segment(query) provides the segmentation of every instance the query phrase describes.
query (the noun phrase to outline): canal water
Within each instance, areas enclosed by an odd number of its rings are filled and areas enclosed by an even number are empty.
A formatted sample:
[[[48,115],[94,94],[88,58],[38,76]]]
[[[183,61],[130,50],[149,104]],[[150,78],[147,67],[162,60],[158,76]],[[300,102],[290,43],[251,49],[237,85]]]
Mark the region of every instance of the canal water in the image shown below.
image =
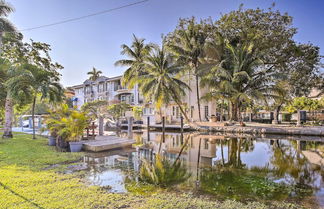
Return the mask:
[[[91,184],[105,187],[109,192],[122,193],[129,192],[129,183],[139,182],[139,173],[144,161],[153,163],[158,154],[172,163],[177,159],[181,162],[190,177],[181,184],[174,186],[175,191],[188,192],[199,195],[205,195],[212,198],[223,199],[234,199],[242,201],[256,200],[267,201],[275,200],[292,202],[315,208],[324,206],[324,140],[319,138],[300,138],[294,139],[281,136],[226,135],[222,134],[181,133],[167,133],[163,134],[158,132],[143,133],[139,132],[131,135],[136,141],[134,148],[98,153],[86,153],[83,160],[88,169],[85,173],[85,179]],[[128,137],[126,133],[117,133],[121,136]]]

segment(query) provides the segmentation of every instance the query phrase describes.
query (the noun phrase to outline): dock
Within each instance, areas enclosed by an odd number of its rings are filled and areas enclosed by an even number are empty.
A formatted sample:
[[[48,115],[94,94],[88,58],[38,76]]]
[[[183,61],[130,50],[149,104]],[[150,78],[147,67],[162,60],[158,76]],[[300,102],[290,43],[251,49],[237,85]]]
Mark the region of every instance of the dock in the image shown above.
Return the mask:
[[[102,151],[106,151],[121,148],[129,147],[136,142],[133,139],[123,138],[115,136],[97,136],[95,140],[87,141],[86,140],[83,144],[83,149],[86,151],[98,152]]]
[[[166,125],[165,126],[165,130],[179,130],[181,129],[181,125],[176,125],[178,124],[168,125],[170,124]],[[153,124],[155,125],[150,125],[149,128],[155,130],[162,130],[162,124]],[[191,130],[191,129],[190,125],[187,125],[187,124],[183,126],[183,130]],[[147,129],[147,125],[143,125],[141,126],[143,129]]]

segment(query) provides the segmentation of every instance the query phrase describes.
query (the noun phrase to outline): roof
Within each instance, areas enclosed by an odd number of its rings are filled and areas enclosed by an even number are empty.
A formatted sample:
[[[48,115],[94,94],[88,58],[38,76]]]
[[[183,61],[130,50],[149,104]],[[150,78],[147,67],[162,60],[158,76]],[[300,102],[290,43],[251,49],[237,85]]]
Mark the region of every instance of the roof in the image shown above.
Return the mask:
[[[92,84],[101,82],[106,81],[111,81],[118,80],[122,78],[121,74],[120,76],[111,77],[101,76],[95,81],[91,81],[90,79],[85,80],[83,83],[83,84],[76,85],[69,87],[66,88],[76,89],[84,87],[86,85],[90,85]]]

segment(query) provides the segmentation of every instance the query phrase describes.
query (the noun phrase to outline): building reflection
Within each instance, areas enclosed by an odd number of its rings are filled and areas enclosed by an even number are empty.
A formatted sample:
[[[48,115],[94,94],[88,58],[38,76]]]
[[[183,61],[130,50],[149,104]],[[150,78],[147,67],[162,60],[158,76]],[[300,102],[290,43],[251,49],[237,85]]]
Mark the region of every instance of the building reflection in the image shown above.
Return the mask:
[[[277,182],[283,182],[292,185],[296,185],[301,188],[312,188],[320,200],[324,198],[324,185],[323,181],[324,173],[324,160],[323,156],[324,144],[321,140],[314,141],[291,138],[293,139],[282,138],[278,136],[266,136],[258,137],[250,135],[219,134],[177,133],[165,133],[164,140],[162,134],[158,132],[133,133],[133,136],[136,140],[137,149],[117,150],[106,153],[89,153],[84,158],[84,163],[88,165],[91,169],[92,175],[97,177],[98,183],[103,177],[101,175],[106,168],[120,168],[128,173],[139,172],[142,160],[145,159],[153,162],[157,154],[161,154],[167,159],[173,162],[178,158],[186,167],[193,177],[189,180],[189,184],[195,183],[199,186],[201,175],[207,172],[214,172],[218,169],[224,169],[226,168],[261,173],[265,173],[267,177]]]

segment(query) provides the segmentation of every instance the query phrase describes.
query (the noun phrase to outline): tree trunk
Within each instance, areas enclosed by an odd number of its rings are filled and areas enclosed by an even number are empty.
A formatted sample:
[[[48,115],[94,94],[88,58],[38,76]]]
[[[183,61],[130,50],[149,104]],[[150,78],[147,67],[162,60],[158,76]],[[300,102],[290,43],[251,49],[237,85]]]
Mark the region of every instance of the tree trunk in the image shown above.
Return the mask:
[[[183,109],[181,105],[178,101],[176,101],[177,105],[178,105],[181,112],[185,118],[188,123],[189,121],[189,119],[186,113]]]
[[[274,121],[273,119],[272,124],[278,124],[279,122],[279,115],[281,108],[282,105],[278,105],[275,109],[274,114]]]
[[[31,138],[36,139],[35,123],[35,111],[36,99],[36,95],[33,100],[32,109],[32,119],[33,133],[33,137]]]
[[[196,76],[196,80],[195,78],[196,82],[196,86],[197,100],[198,112],[199,116],[199,120],[201,123],[201,116],[200,101],[199,86],[199,78],[197,74]]]
[[[2,138],[11,138],[13,137],[12,132],[13,114],[13,101],[8,91],[6,98],[5,105],[5,121],[4,132]]]
[[[297,111],[297,126],[301,126],[301,113],[299,109]]]
[[[104,128],[104,120],[103,116],[100,115],[98,118],[99,132],[99,136],[103,136]]]
[[[3,44],[2,43],[3,37],[3,33],[4,32],[0,31],[0,55],[2,52],[2,48]]]
[[[238,114],[238,108],[236,102],[232,102],[231,105],[231,120],[236,121],[238,121],[238,116],[237,118]]]
[[[186,147],[190,137],[189,134],[185,141],[181,148],[181,149],[176,159],[173,164],[174,167],[176,163],[180,158],[180,157],[183,152],[183,151]],[[180,136],[183,137],[183,134]]]

